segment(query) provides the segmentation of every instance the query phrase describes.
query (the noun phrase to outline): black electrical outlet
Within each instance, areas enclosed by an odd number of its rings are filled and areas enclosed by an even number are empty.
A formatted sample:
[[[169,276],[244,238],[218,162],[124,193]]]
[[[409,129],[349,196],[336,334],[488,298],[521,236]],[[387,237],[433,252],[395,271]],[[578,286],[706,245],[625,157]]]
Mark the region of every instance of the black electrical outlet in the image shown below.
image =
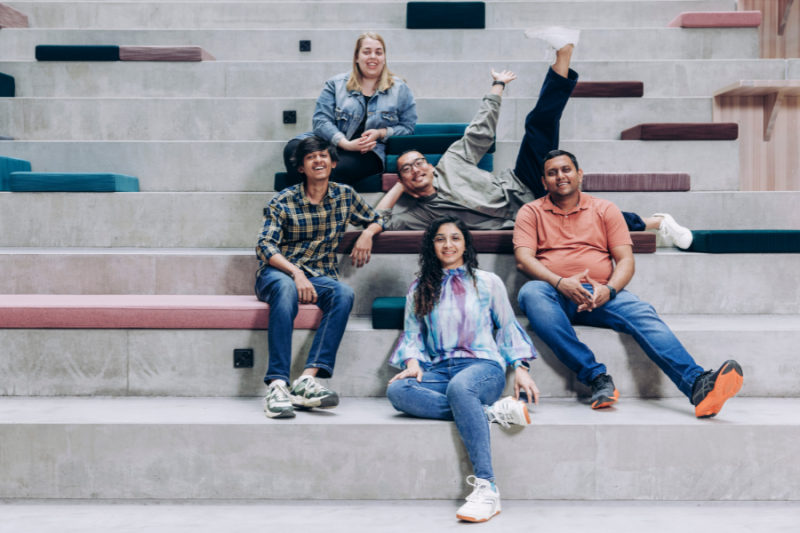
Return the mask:
[[[296,111],[292,110],[290,111],[283,111],[283,123],[286,124],[296,124],[297,120]]]
[[[302,52],[311,52],[311,41],[309,40],[301,40],[299,43],[299,51]]]
[[[268,213],[269,208],[268,207],[264,207],[263,210],[263,216],[267,216],[268,214]]]
[[[233,358],[233,364],[234,368],[254,368],[254,353],[253,349],[234,349]]]

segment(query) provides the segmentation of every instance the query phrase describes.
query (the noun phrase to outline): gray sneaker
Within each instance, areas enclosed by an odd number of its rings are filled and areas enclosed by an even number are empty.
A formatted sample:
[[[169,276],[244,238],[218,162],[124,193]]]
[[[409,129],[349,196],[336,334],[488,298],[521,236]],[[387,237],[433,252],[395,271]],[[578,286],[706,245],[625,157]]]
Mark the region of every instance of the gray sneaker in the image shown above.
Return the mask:
[[[269,392],[262,402],[265,414],[268,418],[291,418],[296,416],[292,405],[289,399],[289,393],[285,384],[283,381],[275,381],[269,387]]]
[[[312,376],[302,376],[293,383],[290,393],[290,398],[292,406],[296,408],[304,408],[308,409],[312,408],[331,409],[339,405],[339,398],[337,393],[326,389]]]

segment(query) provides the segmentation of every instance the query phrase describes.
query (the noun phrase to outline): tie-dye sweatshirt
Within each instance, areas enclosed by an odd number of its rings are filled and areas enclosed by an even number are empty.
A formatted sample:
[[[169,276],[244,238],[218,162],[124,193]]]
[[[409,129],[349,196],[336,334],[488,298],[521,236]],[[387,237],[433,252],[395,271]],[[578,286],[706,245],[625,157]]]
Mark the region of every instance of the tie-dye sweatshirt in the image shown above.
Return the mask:
[[[421,320],[414,314],[414,295],[419,279],[412,283],[406,298],[405,321],[405,330],[401,336],[390,359],[390,365],[405,369],[408,359],[417,359],[423,368],[451,358],[478,358],[496,361],[501,367],[535,359],[537,354],[530,338],[516,319],[508,298],[506,289],[501,279],[493,273],[475,269],[476,285],[469,276],[464,266],[457,269],[445,270],[440,300],[432,312]]]

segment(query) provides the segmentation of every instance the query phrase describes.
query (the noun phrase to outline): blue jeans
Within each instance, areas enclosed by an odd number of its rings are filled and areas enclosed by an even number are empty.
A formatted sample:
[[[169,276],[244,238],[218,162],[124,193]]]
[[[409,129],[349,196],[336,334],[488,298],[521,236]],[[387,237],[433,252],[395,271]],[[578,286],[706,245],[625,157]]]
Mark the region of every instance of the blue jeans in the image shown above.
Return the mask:
[[[388,398],[396,410],[422,418],[454,421],[473,465],[474,475],[479,478],[495,481],[492,467],[489,423],[483,407],[494,403],[499,399],[505,387],[505,371],[495,362],[483,359],[459,358],[442,361],[424,373],[421,384],[414,378],[398,380],[390,385],[387,392]]]
[[[264,381],[279,379],[289,382],[292,348],[292,335],[294,327],[294,321],[298,313],[298,295],[295,283],[290,276],[275,268],[267,267],[257,277],[255,287],[256,297],[270,305],[268,342],[269,348],[269,366]],[[318,295],[317,305],[323,310],[323,317],[312,344],[305,368],[318,368],[318,378],[332,378],[337,351],[342,339],[354,300],[354,293],[351,287],[325,276],[309,277]]]
[[[654,308],[630,292],[623,290],[618,293],[616,298],[589,312],[577,312],[577,305],[559,293],[548,283],[541,281],[530,281],[521,288],[518,299],[521,307],[527,316],[534,331],[553,351],[560,360],[575,373],[582,384],[589,385],[600,373],[606,373],[606,366],[597,362],[591,350],[578,339],[572,324],[608,328],[631,335],[648,356],[676,385],[687,397],[691,398],[692,387],[697,377],[704,371],[694,360],[667,326],[658,316]],[[593,293],[591,285],[584,283],[583,287]]]
[[[514,171],[515,175],[531,190],[537,199],[547,194],[542,183],[544,172],[544,159],[550,151],[558,149],[559,143],[560,119],[578,80],[578,74],[570,69],[567,78],[562,77],[550,68],[546,76],[536,105],[526,118],[525,129]],[[645,225],[640,216],[634,213],[622,212],[630,231],[645,231]]]

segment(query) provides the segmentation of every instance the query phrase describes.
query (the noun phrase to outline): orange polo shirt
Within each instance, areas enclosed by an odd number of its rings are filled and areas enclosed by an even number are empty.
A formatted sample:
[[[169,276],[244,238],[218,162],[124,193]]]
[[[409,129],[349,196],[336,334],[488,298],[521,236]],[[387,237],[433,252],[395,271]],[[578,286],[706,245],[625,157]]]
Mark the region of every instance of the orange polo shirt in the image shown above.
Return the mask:
[[[570,277],[589,269],[589,276],[601,284],[606,284],[613,273],[611,249],[623,245],[632,245],[631,237],[622,213],[612,202],[591,196],[581,192],[578,204],[566,213],[552,203],[549,195],[524,205],[518,213],[513,236],[514,248],[526,247],[536,251],[536,258],[549,270],[562,277]]]

